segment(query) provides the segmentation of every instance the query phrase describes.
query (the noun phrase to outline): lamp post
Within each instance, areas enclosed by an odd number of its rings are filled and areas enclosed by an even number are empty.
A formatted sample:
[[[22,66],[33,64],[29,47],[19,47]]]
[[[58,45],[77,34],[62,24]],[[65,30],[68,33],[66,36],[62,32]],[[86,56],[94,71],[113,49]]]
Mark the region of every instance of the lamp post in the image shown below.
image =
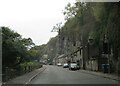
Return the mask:
[[[90,59],[91,61],[91,71],[93,68],[92,67],[92,59],[90,57],[90,46],[93,45],[93,38],[89,38],[88,41],[88,59]]]
[[[62,28],[61,24],[63,23],[61,22],[57,24],[55,25],[57,26],[54,26],[51,32],[57,32],[58,34],[58,44],[57,48],[58,46],[56,57],[58,57],[59,56],[61,52],[61,48],[60,43],[61,45],[60,41],[61,37],[60,38],[60,33]]]
[[[107,32],[104,36],[103,46],[103,50],[104,54],[108,55],[107,56],[108,62],[107,61],[108,65],[108,73],[110,73],[110,46],[108,37],[108,33]]]

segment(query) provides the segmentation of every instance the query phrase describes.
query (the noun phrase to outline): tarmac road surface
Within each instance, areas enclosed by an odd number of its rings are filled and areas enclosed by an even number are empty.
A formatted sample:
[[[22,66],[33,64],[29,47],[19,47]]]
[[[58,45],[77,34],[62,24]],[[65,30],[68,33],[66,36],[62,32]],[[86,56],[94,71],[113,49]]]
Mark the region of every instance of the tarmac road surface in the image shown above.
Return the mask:
[[[118,84],[118,82],[114,80],[109,79],[98,76],[93,75],[84,73],[79,71],[72,71],[67,68],[57,67],[59,66],[46,65],[46,69],[41,73],[34,78],[29,84]]]

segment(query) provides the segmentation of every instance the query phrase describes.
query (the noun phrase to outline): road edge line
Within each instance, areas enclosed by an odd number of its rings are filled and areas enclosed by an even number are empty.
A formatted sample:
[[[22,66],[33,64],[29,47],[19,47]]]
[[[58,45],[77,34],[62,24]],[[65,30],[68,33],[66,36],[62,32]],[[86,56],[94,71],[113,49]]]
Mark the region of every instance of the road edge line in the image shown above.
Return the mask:
[[[33,76],[28,80],[29,81],[24,84],[26,84],[30,83],[36,76],[43,72],[46,68],[45,66],[42,71],[39,72]]]

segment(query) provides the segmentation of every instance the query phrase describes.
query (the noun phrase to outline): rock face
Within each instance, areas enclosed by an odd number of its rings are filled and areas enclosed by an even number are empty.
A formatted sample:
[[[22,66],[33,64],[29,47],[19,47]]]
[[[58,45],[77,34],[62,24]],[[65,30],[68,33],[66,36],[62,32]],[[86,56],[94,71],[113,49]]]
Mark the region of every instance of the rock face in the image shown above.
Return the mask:
[[[118,10],[120,10],[119,5],[118,3],[88,3],[84,6],[82,6],[82,4],[78,2],[77,2],[75,6],[75,8],[76,8],[80,9],[74,13],[76,13],[76,15],[66,21],[63,27],[61,27],[61,31],[60,29],[59,35],[56,40],[56,54],[54,55],[56,59],[61,55],[64,54],[64,56],[60,59],[64,59],[64,61],[71,62],[78,62],[81,66],[81,68],[86,69],[97,71],[98,70],[102,70],[101,64],[110,64],[112,69],[116,71],[117,73],[118,69],[116,66],[120,63],[118,59],[119,59],[120,55],[119,54],[120,48],[119,43],[120,45],[119,32],[120,32],[118,28],[120,24],[118,23],[120,19],[120,15],[118,14]],[[105,48],[103,44],[104,39],[104,35],[106,35],[107,33],[107,38],[109,39],[110,47],[109,51],[113,50],[112,51],[111,53],[104,55],[103,54],[103,49]],[[69,12],[65,14],[65,16],[69,15],[69,13],[73,12],[68,9],[66,9],[65,12]],[[107,49],[104,51],[108,52]]]

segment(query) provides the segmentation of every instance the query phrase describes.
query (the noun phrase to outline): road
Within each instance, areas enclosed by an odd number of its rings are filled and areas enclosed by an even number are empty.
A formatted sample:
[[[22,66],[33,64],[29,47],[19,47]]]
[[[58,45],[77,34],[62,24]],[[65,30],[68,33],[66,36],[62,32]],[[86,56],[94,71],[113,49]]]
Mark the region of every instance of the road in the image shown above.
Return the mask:
[[[69,69],[56,66],[48,65],[47,65],[45,70],[32,80],[29,84],[118,84],[117,81],[112,80],[98,76],[93,75],[81,72],[79,71],[81,70],[74,71],[70,71]]]

